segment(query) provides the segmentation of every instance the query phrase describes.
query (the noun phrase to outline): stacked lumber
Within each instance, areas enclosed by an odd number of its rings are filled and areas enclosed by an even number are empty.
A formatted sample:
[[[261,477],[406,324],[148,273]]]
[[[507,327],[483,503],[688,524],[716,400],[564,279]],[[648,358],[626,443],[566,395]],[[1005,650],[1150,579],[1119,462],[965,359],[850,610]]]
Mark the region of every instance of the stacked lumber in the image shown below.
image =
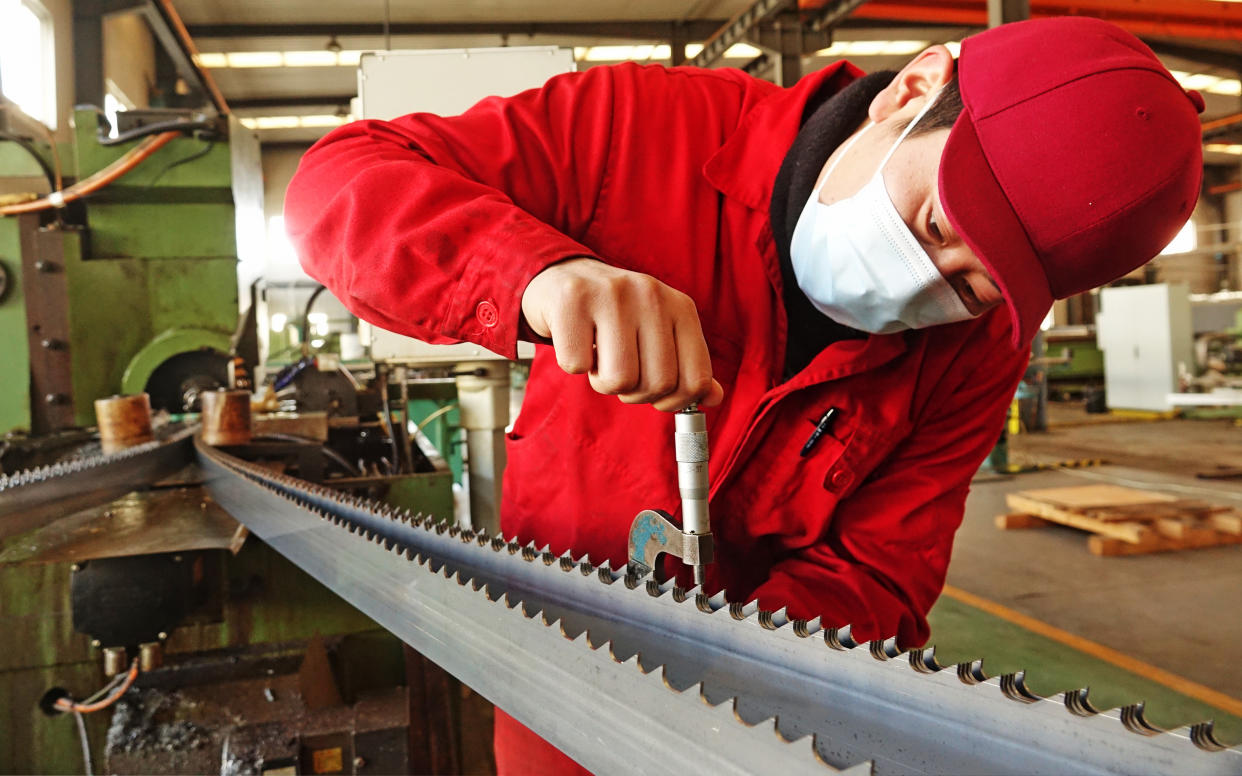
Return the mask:
[[[1102,484],[1076,487],[1030,490],[1007,494],[1007,505],[1011,513],[996,517],[996,527],[1004,529],[1036,528],[1056,524],[1069,526],[1089,533],[1088,548],[1092,554],[1103,556],[1130,555],[1209,547],[1231,544],[1242,544],[1242,515],[1229,508],[1146,490]]]

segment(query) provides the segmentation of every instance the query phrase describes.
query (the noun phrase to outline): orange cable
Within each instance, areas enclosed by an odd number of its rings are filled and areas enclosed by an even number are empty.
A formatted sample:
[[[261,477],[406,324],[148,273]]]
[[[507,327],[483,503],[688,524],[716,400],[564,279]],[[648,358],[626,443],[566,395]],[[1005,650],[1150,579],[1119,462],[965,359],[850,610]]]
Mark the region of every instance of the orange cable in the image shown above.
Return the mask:
[[[65,698],[58,699],[55,704],[58,710],[68,712],[89,713],[101,710],[112,705],[130,689],[139,674],[139,662],[136,658],[132,663],[129,671],[123,683],[110,695],[97,703],[82,705]]]
[[[61,195],[61,205],[84,197],[108,185],[129,172],[169,142],[182,134],[177,131],[170,131],[148,138],[106,167],[88,177],[57,193]],[[0,216],[14,215],[44,210],[58,206],[50,195],[33,201],[5,206],[0,206]]]

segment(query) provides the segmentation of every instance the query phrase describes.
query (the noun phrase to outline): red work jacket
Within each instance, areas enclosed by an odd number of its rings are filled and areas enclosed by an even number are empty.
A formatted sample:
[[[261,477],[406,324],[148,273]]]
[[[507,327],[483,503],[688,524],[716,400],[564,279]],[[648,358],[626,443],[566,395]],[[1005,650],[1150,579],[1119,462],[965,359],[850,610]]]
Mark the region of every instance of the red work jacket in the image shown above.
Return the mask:
[[[468,340],[513,357],[519,332],[521,295],[532,276],[554,262],[583,255],[656,277],[694,299],[725,401],[706,412],[711,446],[710,507],[718,560],[707,570],[707,588],[728,590],[729,597],[834,625],[853,624],[856,639],[898,636],[903,646],[921,645],[929,635],[925,615],[939,594],[972,474],[995,442],[1027,357],[1009,347],[1009,316],[1003,307],[968,322],[831,344],[790,381],[782,378],[787,330],[768,207],[776,173],[800,126],[804,104],[820,88],[840,90],[861,72],[841,62],[784,89],[735,71],[622,65],[566,75],[509,99],[486,99],[459,117],[412,114],[392,121],[359,121],[333,131],[306,154],[287,194],[287,225],[304,267],[357,315],[388,329],[435,343]],[[627,532],[635,513],[651,507],[678,513],[672,418],[647,406],[629,406],[593,392],[585,376],[561,373],[550,347],[539,346],[522,410],[509,437],[501,521],[505,535],[620,566],[626,562]],[[798,455],[817,421],[830,406],[838,409],[836,424],[806,458]]]

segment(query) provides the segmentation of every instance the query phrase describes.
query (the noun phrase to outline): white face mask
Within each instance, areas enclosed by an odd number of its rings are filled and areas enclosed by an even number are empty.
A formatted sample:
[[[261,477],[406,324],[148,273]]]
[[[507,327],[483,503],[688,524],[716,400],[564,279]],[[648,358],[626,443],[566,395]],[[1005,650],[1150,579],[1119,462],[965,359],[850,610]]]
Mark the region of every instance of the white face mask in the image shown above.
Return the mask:
[[[870,123],[848,141],[806,203],[795,228],[791,243],[792,266],[800,288],[819,311],[844,325],[863,331],[881,334],[965,320],[974,317],[946,281],[898,213],[886,189],[882,174],[884,167],[902,141],[935,101],[934,94],[900,135],[881,162],[873,177],[854,196],[826,205],[819,201],[819,191],[857,138],[871,127]]]

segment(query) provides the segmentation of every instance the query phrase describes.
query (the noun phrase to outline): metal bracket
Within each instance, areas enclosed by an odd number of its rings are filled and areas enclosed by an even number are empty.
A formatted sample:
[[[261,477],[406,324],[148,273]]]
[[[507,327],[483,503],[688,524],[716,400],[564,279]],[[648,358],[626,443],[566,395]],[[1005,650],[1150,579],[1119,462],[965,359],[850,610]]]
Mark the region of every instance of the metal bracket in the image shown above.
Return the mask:
[[[631,570],[640,576],[651,572],[661,554],[668,554],[678,557],[687,565],[702,566],[714,561],[714,542],[712,534],[687,534],[671,522],[671,516],[663,510],[644,510],[637,515],[631,525],[628,543],[628,557]]]

